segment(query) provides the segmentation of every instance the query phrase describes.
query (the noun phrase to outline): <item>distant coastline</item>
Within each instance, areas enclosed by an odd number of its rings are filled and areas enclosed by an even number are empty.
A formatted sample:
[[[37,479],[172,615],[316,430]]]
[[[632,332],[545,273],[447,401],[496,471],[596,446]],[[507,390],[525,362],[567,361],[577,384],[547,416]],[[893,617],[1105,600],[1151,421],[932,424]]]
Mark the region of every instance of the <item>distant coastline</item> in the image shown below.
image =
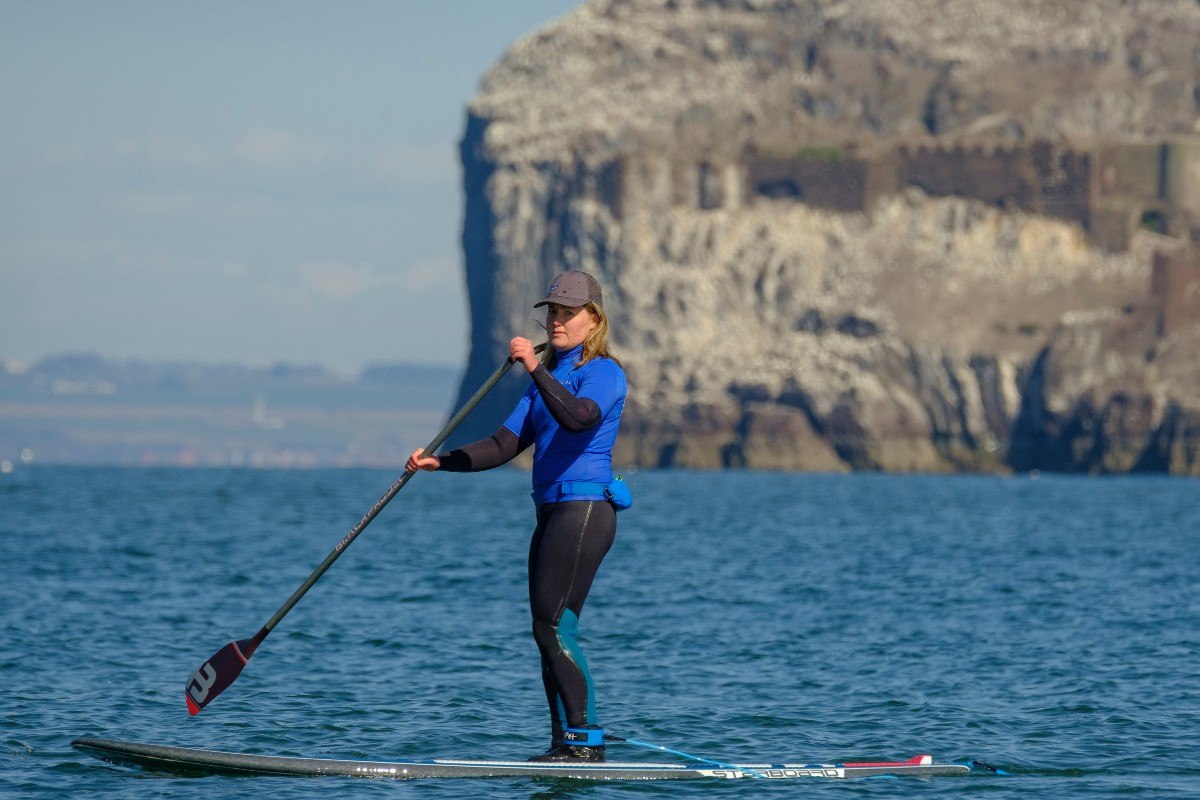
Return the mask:
[[[39,464],[135,466],[288,468],[395,466],[441,425],[461,374],[458,367],[420,364],[386,363],[369,365],[353,378],[338,376],[321,367],[278,364],[264,368],[243,365],[110,359],[95,354],[62,354],[27,363],[0,358],[0,472]]]

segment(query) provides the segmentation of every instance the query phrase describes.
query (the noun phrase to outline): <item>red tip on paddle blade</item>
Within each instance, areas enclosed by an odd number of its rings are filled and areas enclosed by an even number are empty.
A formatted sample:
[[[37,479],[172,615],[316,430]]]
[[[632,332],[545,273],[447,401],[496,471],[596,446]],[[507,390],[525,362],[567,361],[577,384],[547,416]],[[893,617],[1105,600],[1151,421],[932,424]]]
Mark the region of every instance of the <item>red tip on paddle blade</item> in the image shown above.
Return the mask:
[[[238,642],[231,642],[216,653],[189,677],[185,686],[185,698],[190,715],[196,715],[236,679],[247,662],[249,655],[243,651],[253,652],[250,640],[245,640]]]

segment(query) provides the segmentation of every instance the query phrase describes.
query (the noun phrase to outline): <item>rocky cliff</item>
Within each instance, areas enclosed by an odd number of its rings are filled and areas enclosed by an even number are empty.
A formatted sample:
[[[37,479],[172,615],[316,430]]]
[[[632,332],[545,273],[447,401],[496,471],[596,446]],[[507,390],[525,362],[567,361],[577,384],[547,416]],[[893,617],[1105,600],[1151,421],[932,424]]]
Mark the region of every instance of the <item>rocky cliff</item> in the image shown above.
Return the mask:
[[[831,470],[1045,470],[1200,474],[1200,263],[1194,242],[1200,240],[1200,160],[1188,154],[1200,131],[1200,5],[1193,0],[854,0],[595,0],[514,45],[486,78],[470,108],[461,147],[467,196],[463,240],[473,328],[463,399],[496,367],[511,335],[536,331],[531,303],[555,273],[576,267],[602,281],[631,388],[617,456],[620,464]],[[514,377],[475,414],[460,438],[494,431],[523,385]],[[1030,148],[1055,154],[1014,178],[987,159],[994,148]],[[919,181],[892,156],[914,146],[949,180]],[[1104,155],[1113,143],[1141,149],[1115,160]],[[954,171],[974,163],[976,183],[953,180]],[[1007,181],[1014,187],[997,194],[968,187]]]

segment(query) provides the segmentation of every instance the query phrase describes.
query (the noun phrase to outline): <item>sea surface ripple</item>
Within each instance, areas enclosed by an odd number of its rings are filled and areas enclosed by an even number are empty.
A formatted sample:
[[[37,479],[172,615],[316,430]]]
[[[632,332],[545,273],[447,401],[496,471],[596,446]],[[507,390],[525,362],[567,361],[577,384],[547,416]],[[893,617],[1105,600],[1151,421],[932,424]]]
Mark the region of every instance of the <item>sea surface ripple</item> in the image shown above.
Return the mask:
[[[0,475],[0,797],[164,798],[491,797],[747,796],[1067,798],[1200,797],[1195,741],[1200,722],[1200,483],[1168,478],[845,476],[756,473],[641,472],[627,476],[636,494],[582,616],[582,639],[597,681],[602,720],[612,732],[724,761],[831,761],[933,754],[941,760],[981,759],[1012,774],[987,777],[787,783],[588,784],[527,780],[393,782],[351,779],[179,778],[114,768],[72,750],[72,738],[90,736],[268,754],[352,758],[525,758],[547,745],[546,715],[526,605],[526,550],[533,517],[525,472],[417,476],[276,629],[232,687],[196,718],[187,716],[184,679],[223,644],[252,635],[391,484],[395,475],[379,472],[40,468]],[[612,744],[610,758],[661,761],[661,755]]]

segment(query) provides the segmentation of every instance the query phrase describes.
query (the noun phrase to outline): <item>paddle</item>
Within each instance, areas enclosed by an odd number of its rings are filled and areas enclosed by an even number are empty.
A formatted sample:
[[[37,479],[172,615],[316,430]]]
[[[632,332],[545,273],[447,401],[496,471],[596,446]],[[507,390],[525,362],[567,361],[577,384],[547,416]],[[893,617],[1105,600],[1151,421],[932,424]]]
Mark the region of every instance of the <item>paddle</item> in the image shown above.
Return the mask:
[[[190,676],[185,685],[185,697],[190,715],[196,715],[237,678],[245,665],[265,638],[279,622],[296,604],[403,487],[415,473],[406,470],[402,475],[325,558],[258,632],[248,639],[231,642],[218,651]],[[465,418],[506,373],[514,362],[506,359],[425,448],[421,455],[426,456],[434,453]],[[541,344],[535,347],[535,352],[541,352],[547,345]]]

